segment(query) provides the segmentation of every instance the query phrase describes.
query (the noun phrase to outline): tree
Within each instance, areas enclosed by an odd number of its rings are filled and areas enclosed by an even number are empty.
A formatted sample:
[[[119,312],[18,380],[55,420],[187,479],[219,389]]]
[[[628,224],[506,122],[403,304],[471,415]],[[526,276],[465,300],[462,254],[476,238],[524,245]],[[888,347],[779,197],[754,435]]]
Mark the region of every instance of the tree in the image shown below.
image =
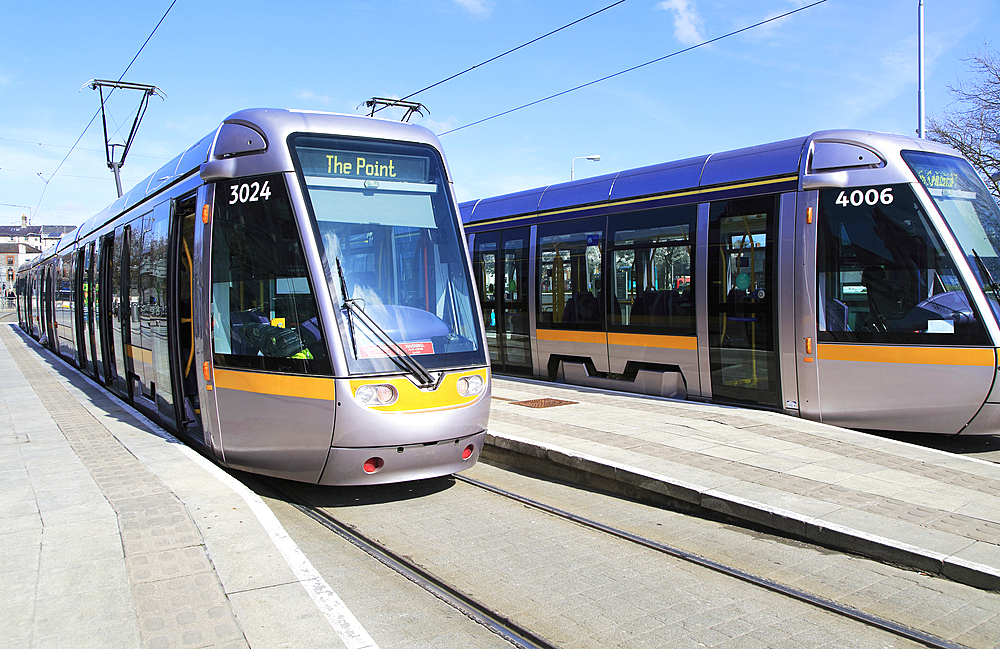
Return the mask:
[[[943,113],[940,119],[930,119],[926,135],[929,139],[949,145],[961,152],[979,172],[995,199],[1000,202],[1000,112],[1000,55],[985,47],[966,61],[971,71],[970,77],[948,87],[949,92],[955,99],[955,103]]]

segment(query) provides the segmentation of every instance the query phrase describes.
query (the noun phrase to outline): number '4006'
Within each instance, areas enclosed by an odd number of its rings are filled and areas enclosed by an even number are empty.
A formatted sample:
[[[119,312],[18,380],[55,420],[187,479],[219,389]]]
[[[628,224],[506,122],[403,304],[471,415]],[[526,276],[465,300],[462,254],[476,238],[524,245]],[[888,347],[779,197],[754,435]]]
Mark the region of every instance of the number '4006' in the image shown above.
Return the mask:
[[[848,190],[841,191],[836,200],[835,203],[845,208],[850,206],[857,207],[864,205],[874,206],[878,204],[887,205],[891,204],[894,199],[891,186],[880,189],[873,188],[861,189],[855,189],[848,193]]]
[[[231,193],[229,204],[256,202],[261,199],[268,200],[271,194],[268,180],[261,183],[255,181],[251,183],[235,184],[230,187]]]

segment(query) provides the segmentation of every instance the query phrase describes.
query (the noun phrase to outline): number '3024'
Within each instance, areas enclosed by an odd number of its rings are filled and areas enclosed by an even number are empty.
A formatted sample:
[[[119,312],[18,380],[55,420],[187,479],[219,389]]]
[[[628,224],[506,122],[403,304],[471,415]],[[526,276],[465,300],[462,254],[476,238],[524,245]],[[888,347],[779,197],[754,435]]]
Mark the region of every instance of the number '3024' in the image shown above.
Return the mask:
[[[271,194],[268,180],[261,183],[256,181],[251,183],[235,184],[230,186],[230,196],[229,205],[239,203],[256,202],[261,199],[268,200]]]

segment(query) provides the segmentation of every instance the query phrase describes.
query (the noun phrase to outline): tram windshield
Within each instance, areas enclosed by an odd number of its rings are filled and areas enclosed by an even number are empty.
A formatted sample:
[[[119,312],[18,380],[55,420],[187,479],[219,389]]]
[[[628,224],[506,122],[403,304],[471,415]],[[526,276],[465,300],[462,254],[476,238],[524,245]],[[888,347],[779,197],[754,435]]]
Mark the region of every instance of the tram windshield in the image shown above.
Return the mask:
[[[930,195],[936,206],[944,218],[985,291],[995,315],[1000,319],[1000,210],[987,188],[970,164],[961,158],[915,151],[904,151],[903,157]]]
[[[341,336],[352,373],[398,371],[398,351],[384,341],[384,335],[424,367],[437,370],[486,363],[473,298],[472,283],[461,241],[455,213],[440,159],[432,148],[420,145],[353,140],[304,135],[293,138],[293,147],[312,208],[331,295],[338,306]],[[360,318],[352,318],[347,299],[383,331],[374,331]]]

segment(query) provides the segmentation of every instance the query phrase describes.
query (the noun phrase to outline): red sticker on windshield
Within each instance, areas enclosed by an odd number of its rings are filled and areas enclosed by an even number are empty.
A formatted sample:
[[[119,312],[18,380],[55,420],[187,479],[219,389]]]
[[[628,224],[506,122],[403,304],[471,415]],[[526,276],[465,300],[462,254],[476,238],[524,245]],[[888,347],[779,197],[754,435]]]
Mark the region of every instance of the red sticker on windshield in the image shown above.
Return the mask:
[[[423,341],[417,342],[399,343],[399,347],[406,351],[410,356],[434,354],[433,341]],[[371,358],[384,357],[396,355],[389,347],[382,345],[371,345],[358,348],[358,358]]]

